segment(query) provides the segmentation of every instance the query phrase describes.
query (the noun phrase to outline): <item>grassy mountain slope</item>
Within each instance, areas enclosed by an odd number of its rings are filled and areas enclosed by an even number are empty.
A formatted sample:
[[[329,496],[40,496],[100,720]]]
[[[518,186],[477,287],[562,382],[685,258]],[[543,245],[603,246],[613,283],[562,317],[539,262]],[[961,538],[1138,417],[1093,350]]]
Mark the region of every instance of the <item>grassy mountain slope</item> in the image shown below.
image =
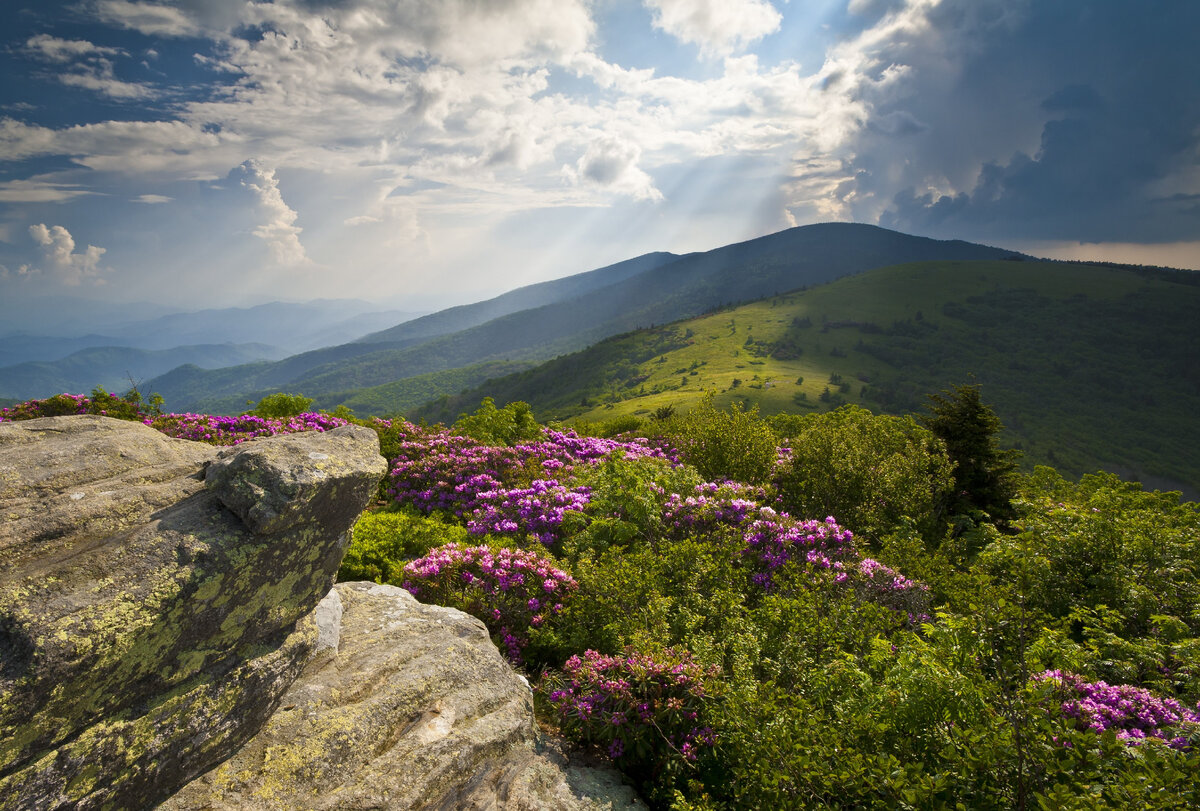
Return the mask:
[[[474,327],[406,346],[396,346],[396,341],[409,341],[388,330],[394,341],[389,344],[351,344],[287,359],[276,366],[244,370],[244,381],[235,374],[177,370],[148,384],[149,389],[161,392],[172,408],[197,408],[201,398],[223,398],[268,388],[288,388],[318,397],[355,388],[374,387],[405,378],[488,361],[532,362],[582,348],[611,335],[702,313],[725,303],[757,299],[773,293],[827,282],[846,275],[905,260],[998,259],[1012,252],[968,243],[930,240],[861,224],[826,224],[801,227],[700,254],[691,254],[573,298],[506,315]]]
[[[213,368],[277,357],[283,353],[275,347],[252,343],[182,346],[164,350],[149,350],[112,346],[81,349],[60,360],[27,362],[0,368],[0,395],[22,399],[44,397],[63,392],[86,392],[99,385],[114,391],[123,391],[129,387],[131,376],[136,383],[183,364]]]
[[[532,403],[539,418],[597,420],[627,414],[646,415],[665,405],[686,406],[713,391],[720,406],[735,401],[758,405],[765,414],[829,409],[848,401],[889,413],[921,411],[925,394],[975,378],[1030,463],[1048,463],[1073,474],[1104,468],[1150,483],[1200,493],[1200,363],[1200,338],[1193,329],[1200,311],[1200,288],[1110,268],[1052,263],[1005,262],[917,263],[871,271],[822,287],[764,300],[660,328],[622,335],[528,371],[488,382],[456,397],[444,398],[412,414],[434,420],[452,419],[490,394],[501,404],[517,398]]]

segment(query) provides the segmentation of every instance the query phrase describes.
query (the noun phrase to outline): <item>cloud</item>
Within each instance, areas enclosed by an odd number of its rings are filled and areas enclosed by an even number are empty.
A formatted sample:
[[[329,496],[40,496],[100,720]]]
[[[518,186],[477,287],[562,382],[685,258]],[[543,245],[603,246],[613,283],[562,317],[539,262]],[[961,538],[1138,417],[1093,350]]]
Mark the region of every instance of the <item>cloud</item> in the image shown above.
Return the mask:
[[[27,39],[24,50],[37,60],[63,66],[53,76],[62,84],[97,92],[116,100],[133,100],[151,98],[155,93],[145,84],[127,82],[116,78],[113,62],[107,57],[114,56],[128,57],[128,52],[120,48],[99,46],[85,40],[66,40],[43,33]]]
[[[651,177],[637,166],[641,151],[637,145],[611,136],[604,136],[593,141],[573,167],[563,167],[564,176],[573,183],[586,182],[629,196],[636,200],[663,200],[663,195],[655,186]]]
[[[783,18],[772,4],[763,0],[644,0],[644,4],[652,13],[654,26],[685,43],[698,45],[704,55],[724,55],[743,50],[752,43],[778,30]]]
[[[259,208],[267,220],[256,227],[252,233],[266,243],[275,262],[283,266],[293,266],[310,263],[299,236],[303,229],[295,225],[298,214],[285,203],[280,192],[274,169],[268,169],[256,160],[246,160],[234,173],[242,186],[252,191],[257,199]]]
[[[17,161],[44,156],[67,156],[79,165],[95,171],[144,176],[162,172],[176,178],[217,177],[222,168],[230,165],[240,139],[220,134],[180,121],[107,121],[58,129],[30,124],[10,118],[1,118],[0,123],[0,161]]]
[[[81,253],[75,253],[76,242],[67,229],[61,225],[49,226],[36,224],[30,226],[28,230],[31,237],[42,249],[43,257],[47,272],[54,276],[59,283],[69,286],[80,286],[86,279],[101,284],[99,263],[106,249],[90,245]],[[26,265],[17,270],[18,275],[31,275],[41,271]]]
[[[62,84],[93,91],[116,100],[137,100],[149,98],[156,95],[151,88],[143,84],[126,82],[116,78],[112,63],[105,59],[95,59],[92,64],[75,66],[72,72],[59,74],[58,79]]]
[[[161,204],[173,201],[172,197],[156,194],[142,194],[133,199],[134,202],[146,204]]]
[[[203,30],[192,17],[184,11],[175,7],[147,2],[132,2],[128,0],[99,0],[93,7],[96,15],[101,21],[150,36],[182,37],[199,35]]]
[[[0,203],[64,203],[80,197],[97,193],[90,190],[81,188],[77,185],[49,181],[35,177],[27,180],[14,180],[0,182]]]
[[[1187,241],[1195,236],[1200,216],[1187,197],[1200,192],[1200,73],[1182,68],[1195,54],[1191,34],[1200,24],[1200,5],[1179,3],[1155,16],[1122,2],[1089,3],[1086,13],[1067,13],[1051,4],[981,0],[908,0],[904,3],[855,5],[883,16],[830,55],[826,68],[832,84],[859,100],[865,117],[826,156],[837,161],[840,180],[827,186],[829,208],[845,219],[872,221],[904,231],[988,241],[1061,240],[1134,243]]]
[[[85,40],[66,40],[46,34],[40,34],[27,39],[25,48],[28,53],[43,60],[58,63],[66,63],[90,56],[110,56],[127,55],[127,52],[119,48],[99,46]]]

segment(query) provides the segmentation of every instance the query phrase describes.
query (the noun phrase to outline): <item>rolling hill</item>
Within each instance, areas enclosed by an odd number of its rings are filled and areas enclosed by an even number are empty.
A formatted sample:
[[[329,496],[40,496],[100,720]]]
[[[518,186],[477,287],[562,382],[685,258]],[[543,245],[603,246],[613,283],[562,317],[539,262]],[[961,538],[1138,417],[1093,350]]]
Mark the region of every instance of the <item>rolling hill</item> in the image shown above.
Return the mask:
[[[274,363],[210,371],[183,367],[147,383],[147,389],[160,392],[173,409],[220,411],[277,390],[287,389],[328,401],[329,395],[378,386],[404,379],[487,362],[532,363],[586,347],[611,335],[695,315],[729,303],[753,300],[775,293],[825,283],[847,275],[898,262],[999,259],[1015,255],[1010,251],[957,241],[937,241],[861,224],[832,223],[795,228],[746,242],[680,257],[658,254],[573,277],[543,286],[531,296],[506,299],[505,307],[542,296],[566,296],[546,304],[512,312],[458,331],[425,338],[419,332],[461,323],[463,315],[436,314],[373,335],[362,341],[310,352]],[[470,310],[467,321],[504,308],[486,302]]]
[[[1139,274],[1109,267],[1022,261],[912,263],[878,269],[816,288],[774,297],[673,324],[620,335],[526,371],[492,380],[409,413],[411,417],[446,421],[474,408],[483,396],[529,402],[540,419],[602,420],[624,415],[648,416],[662,406],[686,407],[711,391],[719,406],[737,402],[759,406],[764,414],[826,410],[847,402],[894,414],[921,411],[927,394],[974,379],[1007,426],[1010,439],[1025,452],[1027,463],[1048,463],[1071,475],[1105,469],[1197,497],[1200,489],[1200,338],[1193,329],[1200,314],[1200,286],[1179,283],[1169,274]]]

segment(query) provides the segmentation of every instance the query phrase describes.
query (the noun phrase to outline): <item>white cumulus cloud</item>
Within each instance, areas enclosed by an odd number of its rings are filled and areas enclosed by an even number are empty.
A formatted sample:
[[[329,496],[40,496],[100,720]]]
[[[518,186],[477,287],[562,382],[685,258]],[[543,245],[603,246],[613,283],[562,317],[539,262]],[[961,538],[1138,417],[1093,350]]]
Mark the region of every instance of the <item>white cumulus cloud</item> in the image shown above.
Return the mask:
[[[653,13],[653,25],[683,42],[698,45],[705,55],[723,55],[742,50],[755,41],[778,30],[782,17],[772,4],[764,0],[644,0],[646,6]]]
[[[101,271],[99,263],[106,249],[89,244],[82,252],[77,253],[75,240],[66,228],[60,225],[48,226],[44,224],[36,224],[29,227],[29,234],[42,249],[46,272],[53,274],[60,283],[70,286],[77,286],[90,279],[100,283],[99,275]],[[27,275],[38,272],[38,269],[23,265],[18,271],[18,275]]]
[[[260,211],[265,215],[265,221],[255,228],[253,233],[267,244],[273,258],[279,265],[292,266],[308,263],[309,259],[299,237],[303,229],[295,224],[298,214],[283,200],[274,169],[267,168],[253,158],[240,165],[241,185],[254,193],[258,201]]]
[[[101,0],[95,4],[95,11],[100,20],[151,36],[179,37],[196,35],[201,32],[201,28],[194,19],[185,12],[170,5],[146,2],[132,2],[128,0]]]
[[[99,46],[85,40],[68,40],[41,33],[26,41],[26,51],[43,60],[58,63],[65,63],[89,56],[107,56],[128,55],[125,51],[119,48]]]
[[[604,136],[593,141],[574,166],[564,167],[564,175],[573,182],[588,182],[640,200],[661,200],[664,196],[655,186],[651,177],[637,165],[642,151],[636,144],[611,136]]]

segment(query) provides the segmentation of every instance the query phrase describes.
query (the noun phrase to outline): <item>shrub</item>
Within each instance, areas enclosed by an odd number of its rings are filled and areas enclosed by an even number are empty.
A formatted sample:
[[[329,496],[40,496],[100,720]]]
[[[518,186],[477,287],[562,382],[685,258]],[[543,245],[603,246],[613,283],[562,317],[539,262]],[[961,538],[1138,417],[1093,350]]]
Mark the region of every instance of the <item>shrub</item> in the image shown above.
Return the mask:
[[[835,515],[859,537],[874,542],[909,518],[927,539],[939,536],[945,501],[953,485],[950,462],[941,441],[910,419],[875,415],[857,406],[844,406],[834,411],[800,417],[791,444],[791,459],[778,472],[777,482],[783,505],[791,514],[809,517]]]
[[[603,655],[591,649],[566,661],[562,677],[548,679],[543,689],[558,717],[561,730],[573,741],[598,747],[619,763],[623,771],[659,793],[716,744],[716,735],[706,723],[707,706],[718,670],[701,666],[686,652],[667,649],[654,656],[630,650],[621,655]]]
[[[534,418],[529,404],[518,400],[508,404],[503,409],[497,409],[493,398],[487,396],[473,415],[462,414],[452,427],[452,431],[459,435],[468,436],[484,444],[497,445],[514,445],[520,442],[536,440],[541,436],[541,427]]]
[[[425,555],[433,548],[452,542],[465,543],[470,539],[467,531],[460,526],[402,510],[365,512],[354,525],[351,540],[338,573],[338,581],[365,580],[400,585],[404,580],[403,568],[409,560]]]
[[[423,601],[455,607],[479,618],[498,639],[498,643],[512,662],[520,663],[532,629],[541,629],[563,610],[563,604],[578,587],[571,575],[555,566],[552,559],[534,552],[484,546],[466,547],[450,542],[405,565],[403,587]]]
[[[346,420],[323,414],[309,412],[279,419],[266,418],[250,414],[232,417],[192,414],[166,414],[143,421],[168,436],[219,445],[234,445],[253,438],[308,431],[325,431],[347,424]]]
[[[697,468],[703,477],[712,480],[730,479],[753,484],[766,483],[773,472],[776,448],[776,437],[767,423],[758,416],[757,407],[748,412],[739,404],[733,404],[728,411],[715,409],[710,394],[687,414],[666,423],[664,432],[678,449],[682,458]]]
[[[1147,690],[1129,685],[1110,685],[1103,681],[1088,682],[1077,675],[1056,670],[1047,670],[1034,676],[1034,681],[1043,681],[1053,686],[1055,699],[1059,701],[1057,709],[1063,717],[1074,721],[1079,729],[1087,729],[1099,734],[1112,729],[1118,738],[1128,744],[1135,744],[1150,739],[1166,740],[1173,748],[1184,749],[1191,745],[1185,733],[1200,734],[1200,707],[1189,711],[1172,699],[1159,697]]]
[[[308,411],[314,402],[313,398],[309,398],[298,394],[288,394],[280,392],[262,397],[256,406],[248,414],[268,419],[280,419],[297,416]]]
[[[7,408],[0,409],[0,422],[26,420],[47,417],[92,414],[133,421],[147,421],[159,415],[162,398],[156,394],[145,402],[135,387],[123,396],[111,394],[101,387],[96,387],[89,396],[65,393],[42,399],[32,399]]]

